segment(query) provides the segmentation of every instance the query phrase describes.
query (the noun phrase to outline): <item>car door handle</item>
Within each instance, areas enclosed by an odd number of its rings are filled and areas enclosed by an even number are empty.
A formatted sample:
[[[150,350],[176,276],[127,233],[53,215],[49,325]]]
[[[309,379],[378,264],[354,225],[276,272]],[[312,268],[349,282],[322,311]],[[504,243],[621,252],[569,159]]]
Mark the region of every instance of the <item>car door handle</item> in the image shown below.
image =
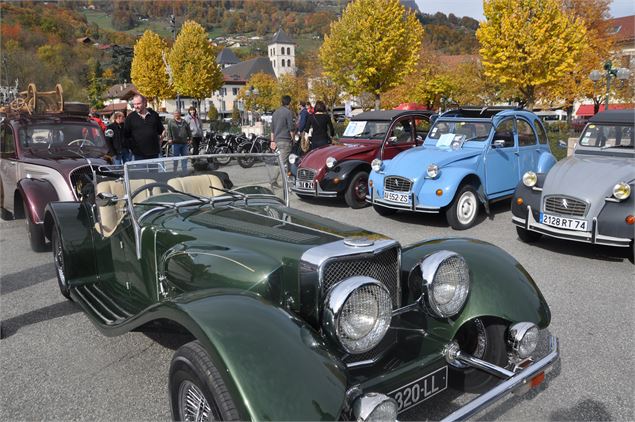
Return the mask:
[[[519,156],[520,155],[518,151],[516,151],[513,153],[517,156]]]

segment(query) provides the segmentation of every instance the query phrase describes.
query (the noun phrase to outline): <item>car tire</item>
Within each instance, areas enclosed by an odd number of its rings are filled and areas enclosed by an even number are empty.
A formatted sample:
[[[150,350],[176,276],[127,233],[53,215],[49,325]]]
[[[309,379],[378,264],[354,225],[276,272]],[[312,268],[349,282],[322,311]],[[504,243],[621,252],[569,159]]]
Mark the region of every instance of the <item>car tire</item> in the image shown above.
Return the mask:
[[[389,216],[394,214],[398,211],[396,209],[385,207],[375,204],[373,204],[373,208],[379,215],[384,216]]]
[[[67,280],[66,270],[63,253],[63,247],[58,227],[54,226],[52,232],[52,243],[53,257],[60,293],[67,299],[71,300],[70,291]]]
[[[0,217],[1,219],[6,221],[14,219],[13,218],[13,214],[3,208],[0,208]]]
[[[365,199],[368,192],[368,173],[365,171],[360,171],[355,173],[350,182],[345,192],[344,198],[348,206],[354,209],[359,209],[365,207],[367,204]]]
[[[248,157],[239,157],[237,160],[239,164],[242,168],[249,168],[251,167],[255,164],[256,158],[252,156]],[[245,154],[249,153],[250,148],[248,147],[244,147],[238,150],[239,153],[245,153]]]
[[[230,147],[225,145],[217,147],[214,151],[213,154],[227,154],[232,153],[232,151]],[[231,161],[231,157],[224,157],[220,158],[214,158],[214,162],[215,162],[220,165],[227,165]]]
[[[527,230],[523,228],[516,226],[517,235],[520,240],[526,243],[533,243],[539,241],[543,234],[535,232]]]
[[[34,224],[31,220],[30,216],[28,212],[28,208],[26,203],[24,203],[25,217],[25,221],[27,233],[30,243],[32,250],[36,252],[43,252],[47,250],[46,237],[45,239],[43,224]]]
[[[461,350],[477,358],[484,360],[500,367],[506,367],[508,363],[508,357],[505,338],[506,326],[501,320],[491,319],[481,319],[477,318],[464,324],[456,335],[455,339],[458,343]],[[501,381],[501,379],[476,368],[468,367],[459,368],[450,365],[449,383],[452,388],[469,393],[482,393],[489,390]]]
[[[169,390],[173,420],[177,421],[194,420],[211,420],[236,421],[240,419],[235,401],[231,396],[223,380],[217,367],[202,346],[198,341],[193,341],[180,347],[176,352],[171,362],[169,374]],[[191,418],[200,415],[200,411],[207,412],[208,418]]]
[[[459,189],[452,202],[445,212],[448,223],[454,230],[464,230],[472,227],[475,223],[479,212],[480,204],[475,188],[471,184],[466,184]]]

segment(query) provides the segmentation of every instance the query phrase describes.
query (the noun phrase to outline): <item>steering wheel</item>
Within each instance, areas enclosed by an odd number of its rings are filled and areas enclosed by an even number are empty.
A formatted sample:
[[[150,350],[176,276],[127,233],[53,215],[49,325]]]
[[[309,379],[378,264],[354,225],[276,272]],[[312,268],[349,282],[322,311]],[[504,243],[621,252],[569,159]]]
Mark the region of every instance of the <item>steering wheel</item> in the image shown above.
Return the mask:
[[[80,146],[84,146],[82,145],[87,144],[90,146],[96,146],[96,144],[92,141],[88,139],[83,138],[79,138],[69,142],[68,145],[73,145],[77,143],[80,143]]]
[[[134,190],[130,196],[130,200],[132,201],[138,194],[146,190],[156,188],[160,188],[158,187],[164,188],[171,192],[176,193],[180,193],[178,190],[171,186],[166,183],[160,182],[152,182],[154,183],[150,183],[143,185],[135,190]]]

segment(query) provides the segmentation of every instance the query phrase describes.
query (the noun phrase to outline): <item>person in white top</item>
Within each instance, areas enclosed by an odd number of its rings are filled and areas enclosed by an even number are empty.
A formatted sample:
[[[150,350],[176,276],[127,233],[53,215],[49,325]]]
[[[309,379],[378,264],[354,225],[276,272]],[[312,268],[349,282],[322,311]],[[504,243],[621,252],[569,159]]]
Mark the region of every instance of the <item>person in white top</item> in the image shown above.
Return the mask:
[[[203,135],[202,124],[200,118],[198,117],[197,110],[193,105],[188,110],[188,116],[185,117],[185,119],[189,124],[192,136],[192,155],[198,155],[199,151],[199,147],[202,140]]]

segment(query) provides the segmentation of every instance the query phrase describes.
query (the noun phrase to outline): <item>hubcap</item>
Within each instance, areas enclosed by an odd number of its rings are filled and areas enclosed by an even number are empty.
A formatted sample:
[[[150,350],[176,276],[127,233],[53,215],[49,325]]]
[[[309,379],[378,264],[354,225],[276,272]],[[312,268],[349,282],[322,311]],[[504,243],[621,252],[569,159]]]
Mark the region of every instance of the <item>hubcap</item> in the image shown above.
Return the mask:
[[[457,206],[457,218],[461,224],[465,225],[471,223],[474,218],[475,217],[478,205],[476,197],[473,193],[468,191],[464,193],[459,199]]]
[[[365,198],[367,194],[367,186],[368,180],[365,178],[359,180],[355,187],[355,192],[357,199],[361,201],[365,201]]]
[[[63,253],[60,240],[59,242],[59,236],[55,236],[54,255],[54,262],[60,283],[66,288],[66,283],[64,271]]]
[[[187,380],[181,383],[179,390],[179,400],[180,420],[186,422],[200,422],[213,421],[214,419],[211,408],[202,391],[194,384],[191,381]]]

